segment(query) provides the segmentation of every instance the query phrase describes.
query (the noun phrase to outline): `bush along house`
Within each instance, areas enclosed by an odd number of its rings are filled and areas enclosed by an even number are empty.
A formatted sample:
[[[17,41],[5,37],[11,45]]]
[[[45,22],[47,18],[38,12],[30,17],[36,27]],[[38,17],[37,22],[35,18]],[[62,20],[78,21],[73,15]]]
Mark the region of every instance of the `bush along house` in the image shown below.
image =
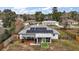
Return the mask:
[[[59,33],[59,32],[54,29],[52,29],[46,26],[40,25],[33,25],[28,28],[25,28],[21,30],[18,34],[20,40],[22,40],[22,42],[30,42],[30,45],[36,44],[34,45],[40,45],[42,41],[43,42],[46,42],[51,43],[52,40],[57,39],[58,39]]]

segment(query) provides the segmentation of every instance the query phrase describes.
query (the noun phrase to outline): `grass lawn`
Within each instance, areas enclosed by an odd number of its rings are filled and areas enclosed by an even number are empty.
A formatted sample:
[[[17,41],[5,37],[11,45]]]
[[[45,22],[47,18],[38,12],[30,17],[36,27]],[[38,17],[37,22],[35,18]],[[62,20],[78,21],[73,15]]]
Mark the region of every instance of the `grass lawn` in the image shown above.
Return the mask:
[[[59,30],[60,35],[63,36],[61,35],[66,35],[67,33],[63,31]]]
[[[67,51],[79,51],[79,43],[78,43],[74,40],[55,40],[57,41],[53,41],[51,46],[55,47],[52,49],[56,50],[61,51],[59,50],[64,51],[62,50]]]
[[[76,25],[72,25],[75,26],[79,26],[79,24],[74,24]]]

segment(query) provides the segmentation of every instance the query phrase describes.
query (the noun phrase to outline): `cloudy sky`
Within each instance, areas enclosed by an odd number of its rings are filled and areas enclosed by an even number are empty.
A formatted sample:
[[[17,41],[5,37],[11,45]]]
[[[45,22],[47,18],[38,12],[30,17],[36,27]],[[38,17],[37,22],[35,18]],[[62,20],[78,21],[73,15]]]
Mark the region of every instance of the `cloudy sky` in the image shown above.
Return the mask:
[[[79,12],[79,1],[78,3],[79,0],[72,0],[74,1],[70,0],[61,0],[63,1],[59,0],[0,0],[0,10],[3,11],[5,9],[11,9],[11,10],[16,12],[18,14],[25,14],[23,13],[29,14],[33,14],[37,11],[43,11],[41,12],[48,14],[46,13],[51,13],[52,11],[50,10],[52,10],[51,6],[54,7],[54,6],[59,7],[58,10],[58,11],[62,11],[61,12],[65,10],[67,12],[71,11],[75,11]]]
[[[23,13],[29,14],[33,14],[37,11],[40,11],[46,14],[49,13],[53,12],[52,11],[52,7],[0,7],[0,10],[3,11],[5,9],[11,9],[11,10],[16,12],[18,14],[25,14]],[[79,12],[79,7],[58,7],[58,11],[59,11],[63,12],[65,10],[67,12],[71,11],[75,11]]]

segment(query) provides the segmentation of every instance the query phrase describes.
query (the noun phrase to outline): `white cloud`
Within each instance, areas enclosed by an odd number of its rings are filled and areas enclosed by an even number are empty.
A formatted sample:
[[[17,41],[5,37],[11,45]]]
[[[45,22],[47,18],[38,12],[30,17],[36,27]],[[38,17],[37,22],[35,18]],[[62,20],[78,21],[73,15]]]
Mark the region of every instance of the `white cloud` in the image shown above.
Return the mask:
[[[14,8],[16,7],[12,8],[11,10],[16,12],[17,14],[21,14],[28,13],[28,11],[24,8],[20,8],[18,7]]]
[[[37,9],[30,10],[26,9],[29,7],[24,8],[26,7],[15,7],[10,10],[17,12],[15,13],[19,14],[34,14],[36,10]]]
[[[73,11],[74,9],[75,8],[70,8],[70,11]]]
[[[45,12],[44,11],[47,11],[48,14],[50,11],[49,11],[51,7],[46,7],[42,8],[38,7],[40,8],[34,8],[29,10],[29,8],[28,7],[24,8],[26,7],[15,7],[10,10],[17,12],[15,13],[19,14],[25,14],[23,13],[29,14],[33,14],[37,11],[42,11],[43,13],[47,13]]]
[[[45,7],[47,8],[43,8],[42,10],[48,10],[52,7]]]

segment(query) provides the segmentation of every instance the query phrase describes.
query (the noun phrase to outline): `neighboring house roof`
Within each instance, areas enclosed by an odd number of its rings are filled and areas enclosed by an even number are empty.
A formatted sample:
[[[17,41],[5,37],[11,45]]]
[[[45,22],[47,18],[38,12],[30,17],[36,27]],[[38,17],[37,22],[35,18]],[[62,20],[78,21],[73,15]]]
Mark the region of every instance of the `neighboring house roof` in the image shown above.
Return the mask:
[[[26,21],[28,23],[32,23],[37,21],[34,20],[30,20]]]
[[[62,19],[62,21],[67,21],[74,22],[78,22],[73,19]]]
[[[74,23],[78,24],[78,22],[72,19],[63,19],[62,22],[64,25],[67,21],[68,24],[73,24]]]
[[[55,22],[59,23],[56,21],[49,20],[47,21],[42,21],[45,22]]]
[[[33,25],[28,28],[25,28],[19,32],[19,34],[23,34],[30,33],[50,33],[55,34],[59,34],[59,32],[54,29],[52,29],[46,26],[40,25],[36,26],[38,25]]]

